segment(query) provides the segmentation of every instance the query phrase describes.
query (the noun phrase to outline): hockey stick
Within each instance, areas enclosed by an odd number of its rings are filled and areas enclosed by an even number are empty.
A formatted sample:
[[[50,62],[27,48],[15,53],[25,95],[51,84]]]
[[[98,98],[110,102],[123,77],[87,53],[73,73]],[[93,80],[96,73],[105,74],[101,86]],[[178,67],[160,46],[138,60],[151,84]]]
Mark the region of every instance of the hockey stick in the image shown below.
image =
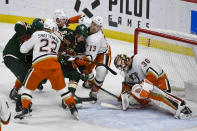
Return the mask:
[[[121,106],[114,105],[109,103],[101,102],[101,106],[113,109],[121,110]]]
[[[103,66],[108,70],[114,75],[118,75],[117,74],[115,71],[105,64],[92,61],[89,60],[79,59],[85,61],[95,64],[96,64],[100,66]]]
[[[81,57],[75,56],[74,56],[66,54],[65,56],[69,56],[75,58],[76,60],[79,59],[83,61],[86,61],[91,63],[96,64],[100,66],[103,66],[108,70],[114,75],[117,75],[117,72],[116,72],[108,66],[105,64],[92,61],[83,59],[79,58]],[[58,54],[61,55],[61,53]]]
[[[91,97],[79,97],[75,95],[76,99],[77,97],[76,103],[89,102],[95,100]]]
[[[89,82],[95,86],[103,91],[108,94],[116,98],[117,99],[119,99],[119,97],[108,91],[99,86],[97,86],[94,82],[90,81],[87,82]]]

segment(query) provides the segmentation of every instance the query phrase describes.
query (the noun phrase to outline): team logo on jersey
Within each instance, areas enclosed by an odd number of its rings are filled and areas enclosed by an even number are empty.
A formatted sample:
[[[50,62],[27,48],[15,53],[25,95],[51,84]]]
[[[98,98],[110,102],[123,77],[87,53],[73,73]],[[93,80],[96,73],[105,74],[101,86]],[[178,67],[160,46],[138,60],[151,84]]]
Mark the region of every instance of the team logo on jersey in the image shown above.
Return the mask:
[[[100,0],[93,0],[93,2],[91,4],[92,9],[90,10],[93,10],[99,6],[100,4]],[[86,16],[90,17],[89,18],[93,17],[93,15],[91,11],[87,8],[86,8],[82,9],[82,10]],[[76,12],[79,12],[81,4],[81,0],[76,0],[75,7],[74,8]]]

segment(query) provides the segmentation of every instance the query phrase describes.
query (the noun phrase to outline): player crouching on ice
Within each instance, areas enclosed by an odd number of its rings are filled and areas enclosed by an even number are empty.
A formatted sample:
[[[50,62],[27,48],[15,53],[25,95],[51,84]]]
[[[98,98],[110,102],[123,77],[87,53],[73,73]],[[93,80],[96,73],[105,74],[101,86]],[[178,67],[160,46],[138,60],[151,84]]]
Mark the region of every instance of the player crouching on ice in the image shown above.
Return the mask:
[[[20,48],[20,52],[23,53],[27,53],[33,49],[33,59],[32,68],[30,69],[28,74],[24,82],[24,88],[22,88],[22,94],[21,98],[22,106],[22,112],[14,117],[16,119],[22,119],[28,115],[29,114],[29,110],[28,109],[30,105],[32,97],[32,93],[37,87],[37,86],[42,80],[47,79],[51,82],[52,88],[58,92],[56,93],[58,93],[69,108],[71,113],[74,117],[78,119],[78,114],[77,110],[75,106],[76,103],[71,93],[66,86],[60,64],[58,61],[57,57],[57,53],[59,49],[61,42],[59,38],[61,35],[58,37],[57,28],[57,26],[52,19],[47,19],[44,23],[44,31],[38,31],[34,33],[30,39],[22,44]]]
[[[120,54],[115,57],[114,61],[114,65],[119,69],[124,72],[124,80],[122,83],[122,89],[121,93],[120,98],[122,101],[122,109],[125,110],[129,108],[141,107],[150,104],[156,105],[156,106],[166,110],[174,114],[174,117],[180,119],[187,119],[191,117],[192,117],[192,111],[186,105],[185,101],[175,96],[170,93],[170,86],[168,81],[167,76],[161,68],[155,64],[152,63],[149,58],[147,58],[142,55],[138,54],[133,56],[129,58],[124,54]]]

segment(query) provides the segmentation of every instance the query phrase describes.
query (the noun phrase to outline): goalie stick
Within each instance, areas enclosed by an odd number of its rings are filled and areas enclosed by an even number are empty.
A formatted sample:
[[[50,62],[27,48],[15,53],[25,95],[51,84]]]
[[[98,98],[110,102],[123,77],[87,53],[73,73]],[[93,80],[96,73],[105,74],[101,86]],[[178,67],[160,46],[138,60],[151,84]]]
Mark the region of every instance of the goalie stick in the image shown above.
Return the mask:
[[[119,106],[107,103],[103,102],[102,101],[100,105],[103,107],[105,107],[113,109],[121,110],[122,109],[121,106]]]

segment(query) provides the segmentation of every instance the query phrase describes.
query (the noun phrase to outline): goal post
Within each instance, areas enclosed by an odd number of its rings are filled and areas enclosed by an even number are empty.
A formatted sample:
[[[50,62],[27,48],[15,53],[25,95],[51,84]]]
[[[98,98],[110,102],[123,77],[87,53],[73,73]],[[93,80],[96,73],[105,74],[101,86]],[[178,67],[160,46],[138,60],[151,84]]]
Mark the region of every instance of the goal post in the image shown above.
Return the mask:
[[[134,34],[134,54],[142,53],[153,59],[154,63],[155,63],[162,67],[167,74],[168,77],[171,85],[173,87],[181,90],[185,88],[184,86],[184,82],[187,81],[193,80],[197,81],[197,63],[196,58],[197,50],[197,36],[195,35],[178,32],[169,30],[155,29],[148,29],[136,28]]]

